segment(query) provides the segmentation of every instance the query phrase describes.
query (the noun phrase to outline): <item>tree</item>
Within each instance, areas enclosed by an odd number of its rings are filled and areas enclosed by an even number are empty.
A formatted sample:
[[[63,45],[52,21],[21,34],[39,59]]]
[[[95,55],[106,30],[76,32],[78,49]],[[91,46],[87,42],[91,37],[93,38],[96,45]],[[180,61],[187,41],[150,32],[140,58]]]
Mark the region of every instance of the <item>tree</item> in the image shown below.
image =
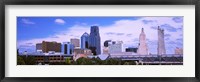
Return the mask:
[[[82,57],[82,58],[77,59],[77,60],[72,62],[71,64],[76,65],[136,65],[135,61],[124,61],[120,59],[116,59],[112,58],[105,60],[101,60],[98,58],[94,58],[90,59]]]
[[[124,65],[136,65],[136,61],[127,61],[122,64]]]
[[[70,58],[66,58],[65,63],[65,64],[70,65],[71,63],[71,62]]]
[[[28,57],[24,57],[24,58],[26,65],[32,65],[37,64],[35,62],[35,60],[36,62],[35,57],[29,56]]]
[[[116,59],[112,59],[112,58],[104,61],[107,62],[104,64],[109,65],[120,65],[122,63],[120,61],[122,60]]]
[[[80,65],[92,65],[94,63],[89,59],[83,57],[78,59],[75,61],[75,64]]]
[[[25,62],[23,58],[19,56],[17,56],[17,65],[25,65]]]
[[[126,62],[122,65],[130,65],[129,62]]]
[[[92,59],[94,64],[97,65],[104,65],[105,63],[105,61],[101,60],[98,58],[94,58]]]

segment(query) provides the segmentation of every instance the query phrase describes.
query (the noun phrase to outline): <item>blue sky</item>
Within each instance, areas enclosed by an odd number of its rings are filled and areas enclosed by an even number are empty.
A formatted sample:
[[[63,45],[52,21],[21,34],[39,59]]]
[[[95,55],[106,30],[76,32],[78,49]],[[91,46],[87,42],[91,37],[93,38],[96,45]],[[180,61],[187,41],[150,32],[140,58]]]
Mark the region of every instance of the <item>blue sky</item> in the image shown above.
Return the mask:
[[[44,41],[42,40],[48,41],[67,42],[71,38],[76,38],[80,39],[80,37],[84,32],[88,32],[89,33],[90,26],[95,25],[99,26],[100,32],[101,41],[102,47],[104,41],[109,39],[119,41],[123,41],[124,43],[124,48],[129,47],[137,47],[139,40],[138,42],[139,35],[141,31],[141,28],[144,28],[145,33],[149,50],[149,53],[156,53],[157,47],[157,27],[159,26],[165,30],[165,38],[166,48],[167,53],[171,54],[174,53],[174,49],[177,47],[183,48],[183,17],[17,17],[17,46],[20,50],[21,51],[27,51],[34,52],[35,50],[35,44]]]
[[[139,19],[139,17],[18,17],[17,20],[17,39],[20,40],[24,40],[36,38],[44,38],[56,33],[63,30],[67,30],[66,29],[71,27],[76,24],[84,24],[93,25],[97,24],[104,25],[108,25],[114,23],[114,21],[122,19],[127,19],[132,20]],[[61,19],[66,22],[63,24],[59,23],[61,24],[55,22],[56,19]],[[24,22],[27,21],[29,22]]]

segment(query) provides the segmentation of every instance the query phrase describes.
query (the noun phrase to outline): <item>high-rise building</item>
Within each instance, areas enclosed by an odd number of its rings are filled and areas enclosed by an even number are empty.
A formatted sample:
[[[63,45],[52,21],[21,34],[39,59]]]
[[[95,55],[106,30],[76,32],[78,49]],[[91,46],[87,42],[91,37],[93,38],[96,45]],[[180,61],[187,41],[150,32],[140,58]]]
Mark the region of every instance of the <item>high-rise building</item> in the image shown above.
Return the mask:
[[[42,50],[44,53],[48,53],[50,51],[61,52],[61,43],[54,42],[50,42],[44,41],[42,43]]]
[[[81,37],[81,48],[84,49],[88,49],[89,47],[89,34],[85,32]]]
[[[122,46],[123,42],[121,41],[116,41],[118,42],[112,41],[112,45],[111,43],[108,47],[108,52],[111,53],[117,53],[122,52]]]
[[[64,54],[71,55],[73,53],[74,49],[74,44],[73,44],[69,42],[65,42],[63,43],[64,47]]]
[[[97,26],[91,26],[90,33],[89,46],[89,48],[93,51],[91,52],[95,55],[101,54],[101,42],[100,44],[101,41],[99,31],[99,27]]]
[[[165,44],[164,39],[164,29],[161,29],[158,25],[158,43],[157,54],[160,55],[166,54]]]
[[[75,46],[73,47],[80,47],[80,40],[75,38],[71,39],[70,38],[70,42]]]
[[[139,37],[139,46],[137,52],[139,55],[148,55],[148,48],[146,42],[146,36],[144,32],[144,29],[142,27],[141,33]]]
[[[42,50],[42,43],[37,43],[36,46],[36,51],[41,50]]]

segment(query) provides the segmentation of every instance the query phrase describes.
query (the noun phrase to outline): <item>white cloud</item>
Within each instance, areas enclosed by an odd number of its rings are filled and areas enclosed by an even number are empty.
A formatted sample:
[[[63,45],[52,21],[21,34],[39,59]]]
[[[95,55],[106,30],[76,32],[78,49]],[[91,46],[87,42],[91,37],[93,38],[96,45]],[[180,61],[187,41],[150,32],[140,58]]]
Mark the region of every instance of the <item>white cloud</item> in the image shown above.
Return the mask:
[[[158,37],[157,36],[157,30],[151,28],[152,26],[157,27],[158,25],[169,24],[169,25],[174,27],[175,28],[180,28],[180,26],[184,25],[181,23],[177,23],[172,20],[172,17],[143,17],[143,18],[136,20],[118,20],[114,22],[114,23],[110,25],[104,26],[99,25],[99,28],[101,40],[101,46],[103,46],[104,41],[107,40],[122,40],[124,44],[124,47],[134,46],[137,47],[138,43],[139,43],[137,39],[139,38],[139,34],[141,33],[141,28],[144,28],[144,31],[146,35],[149,51],[150,53],[155,54],[157,53],[157,46],[156,42]],[[85,32],[90,33],[90,29],[91,25],[83,24],[85,25],[79,24],[78,24],[71,27],[70,28],[70,29],[60,32],[49,37],[43,38],[34,39],[25,41],[22,41],[18,42],[18,45],[31,45],[42,42],[43,40],[48,41],[52,41],[63,42],[70,41],[70,38],[76,38],[80,39],[81,35]],[[174,53],[173,48],[176,48],[177,46],[178,45],[170,44],[166,44],[171,41],[172,41],[176,42],[178,38],[182,38],[182,37],[178,35],[182,35],[182,31],[181,30],[177,30],[177,32],[171,32],[167,30],[165,30],[165,34],[168,34],[172,36],[167,37],[170,39],[166,41],[165,40],[166,45],[167,53],[172,54]],[[149,23],[145,22],[144,24],[143,20],[153,20],[153,22]],[[27,43],[34,43],[32,44],[25,44]],[[52,37],[54,36],[58,37],[56,38]],[[167,48],[171,48],[170,47],[172,48],[168,50]]]
[[[65,21],[62,19],[56,19],[54,22],[58,24],[65,24]]]
[[[35,22],[33,22],[27,19],[22,19],[22,21],[21,19],[22,23],[27,24],[35,24]]]

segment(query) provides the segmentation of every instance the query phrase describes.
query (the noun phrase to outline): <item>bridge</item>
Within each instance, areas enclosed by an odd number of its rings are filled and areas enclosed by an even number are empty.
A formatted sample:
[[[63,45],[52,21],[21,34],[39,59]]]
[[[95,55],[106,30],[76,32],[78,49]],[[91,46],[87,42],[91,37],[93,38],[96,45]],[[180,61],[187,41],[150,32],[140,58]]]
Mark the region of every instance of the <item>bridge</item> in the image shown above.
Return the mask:
[[[110,55],[109,58],[114,58],[123,60],[128,61],[135,61],[139,64],[148,65],[183,65],[183,55],[175,54],[167,54],[163,55]]]

